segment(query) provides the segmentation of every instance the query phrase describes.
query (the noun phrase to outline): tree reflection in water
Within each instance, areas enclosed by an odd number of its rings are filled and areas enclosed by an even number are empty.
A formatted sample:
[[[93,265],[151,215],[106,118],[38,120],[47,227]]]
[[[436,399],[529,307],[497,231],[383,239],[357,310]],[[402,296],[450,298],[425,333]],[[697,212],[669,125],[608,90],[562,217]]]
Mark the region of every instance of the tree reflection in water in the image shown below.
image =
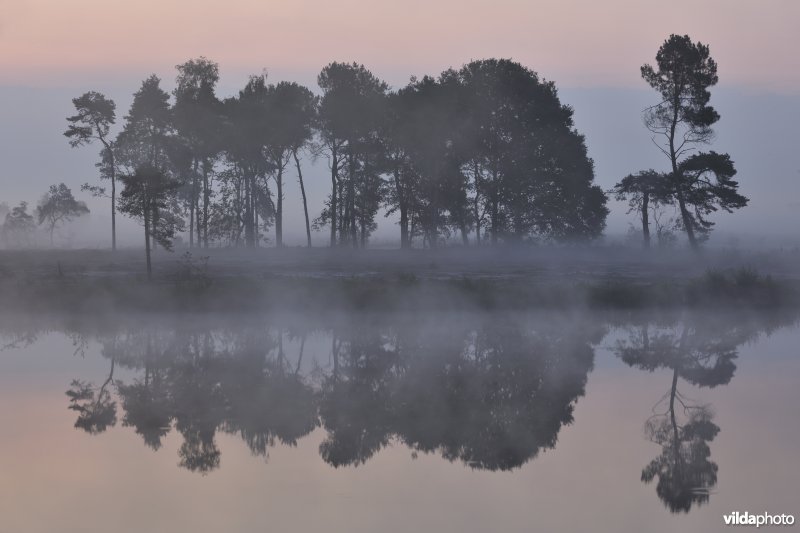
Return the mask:
[[[160,330],[156,328],[122,333],[110,339],[101,339],[102,354],[114,363],[139,374],[129,384],[119,379],[108,381],[97,393],[91,384],[76,381],[68,396],[83,407],[80,417],[105,415],[101,422],[75,424],[96,435],[116,423],[117,401],[121,409],[122,426],[131,427],[151,449],[159,449],[165,436],[174,429],[182,436],[179,466],[204,474],[220,466],[220,452],[214,439],[218,430],[240,436],[254,454],[266,457],[276,443],[292,445],[320,425],[326,432],[319,454],[332,466],[360,465],[391,442],[406,444],[414,453],[435,453],[478,469],[501,470],[515,469],[555,445],[561,426],[571,423],[575,403],[582,394],[594,357],[593,345],[600,341],[604,330],[589,322],[555,317],[525,321],[496,318],[476,322],[421,325],[417,323],[386,326],[356,324],[317,331],[322,336],[330,336],[330,353],[316,359],[330,359],[331,365],[303,374],[300,370],[307,332],[288,334],[284,328],[254,327],[203,330],[193,329]],[[284,351],[284,339],[293,335],[301,340],[297,363],[290,363]]]
[[[672,513],[690,512],[692,506],[707,503],[717,483],[718,465],[711,460],[710,444],[721,429],[713,422],[714,414],[710,405],[696,404],[678,389],[679,379],[697,387],[710,388],[728,384],[734,375],[739,347],[762,333],[771,331],[786,321],[764,316],[757,320],[747,317],[724,314],[711,315],[688,315],[674,321],[646,323],[628,328],[628,338],[617,342],[615,349],[618,356],[628,365],[651,372],[660,369],[672,369],[671,387],[654,408],[654,413],[645,424],[645,436],[662,447],[662,452],[642,470],[641,479],[645,484],[656,480],[656,493]]]

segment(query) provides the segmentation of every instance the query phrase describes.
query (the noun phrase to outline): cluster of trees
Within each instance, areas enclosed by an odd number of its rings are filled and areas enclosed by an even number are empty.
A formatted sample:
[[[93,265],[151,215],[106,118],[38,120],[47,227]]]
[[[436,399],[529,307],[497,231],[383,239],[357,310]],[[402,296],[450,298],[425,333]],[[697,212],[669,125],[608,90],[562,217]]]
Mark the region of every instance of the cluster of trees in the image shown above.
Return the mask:
[[[119,135],[110,134],[117,117],[115,103],[98,92],[89,92],[73,100],[76,111],[65,134],[74,147],[96,142],[102,146],[99,171],[111,188],[85,185],[86,190],[111,199],[113,247],[116,210],[143,221],[147,249],[154,243],[168,248],[177,232],[188,232],[189,246],[227,245],[257,247],[274,225],[275,246],[283,245],[284,191],[290,174],[297,174],[309,247],[312,227],[328,227],[331,245],[366,247],[380,209],[398,213],[402,246],[409,247],[419,238],[426,247],[435,247],[452,234],[476,242],[520,241],[532,237],[552,239],[591,239],[601,234],[607,213],[605,193],[593,183],[593,165],[582,136],[574,129],[571,108],[560,103],[555,86],[520,64],[507,60],[473,61],[459,70],[447,70],[439,76],[415,79],[396,92],[360,64],[331,63],[318,74],[319,96],[295,82],[267,83],[266,74],[252,76],[236,96],[220,100],[215,91],[219,77],[217,64],[203,57],[178,65],[177,86],[170,97],[156,76],[148,77],[136,93]],[[302,159],[326,157],[330,171],[330,190],[323,211],[314,219],[308,211]]]
[[[116,210],[139,219],[144,227],[147,255],[156,244],[169,249],[176,234],[188,232],[188,246],[226,245],[256,247],[274,227],[274,245],[283,246],[284,192],[290,175],[296,174],[301,194],[307,244],[311,246],[311,227],[330,229],[330,246],[366,247],[380,209],[399,215],[401,247],[408,249],[416,238],[426,247],[436,247],[452,236],[467,244],[518,242],[530,239],[566,240],[591,239],[601,235],[608,212],[606,194],[594,184],[594,169],[583,138],[574,127],[572,109],[559,101],[555,85],[517,62],[494,59],[476,61],[433,77],[412,78],[408,85],[395,91],[360,64],[330,63],[318,74],[319,95],[294,82],[267,83],[266,73],[252,76],[236,96],[222,99],[215,93],[220,74],[216,63],[202,57],[177,66],[176,87],[170,96],[154,74],[142,82],[118,135],[111,132],[116,120],[116,103],[97,92],[89,92],[73,100],[76,114],[68,118],[67,136],[74,147],[96,142],[102,146],[98,169],[111,186],[83,185],[94,194],[111,198],[112,247],[116,247]],[[650,245],[650,212],[660,221],[659,207],[675,205],[680,213],[675,222],[695,249],[713,226],[706,216],[719,209],[730,211],[745,206],[748,200],[737,192],[736,171],[729,155],[695,150],[711,141],[718,114],[709,104],[709,88],[717,83],[717,68],[707,46],[673,34],[658,51],[655,66],[642,66],[642,78],[662,96],[660,102],[645,110],[645,123],[671,166],[667,172],[646,171],[626,176],[611,192],[641,214],[644,243]],[[330,171],[330,188],[322,212],[312,220],[309,212],[302,159],[325,157]]]
[[[51,185],[47,193],[45,193],[32,213],[28,213],[28,203],[24,201],[10,209],[4,204],[0,204],[0,217],[3,221],[0,232],[6,245],[17,246],[31,245],[37,224],[45,227],[49,235],[50,245],[54,245],[54,234],[58,228],[77,218],[89,214],[89,209],[84,202],[75,199],[71,190],[63,183],[56,185]]]

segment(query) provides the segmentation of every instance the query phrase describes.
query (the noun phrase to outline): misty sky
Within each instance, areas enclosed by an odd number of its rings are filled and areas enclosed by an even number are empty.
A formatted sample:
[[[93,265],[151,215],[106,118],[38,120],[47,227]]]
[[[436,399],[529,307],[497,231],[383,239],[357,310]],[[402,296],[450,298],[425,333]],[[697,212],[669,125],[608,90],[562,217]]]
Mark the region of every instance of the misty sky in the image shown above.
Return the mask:
[[[163,77],[166,90],[173,89],[174,65],[201,54],[221,63],[220,97],[234,94],[250,74],[267,68],[271,83],[286,79],[304,83],[316,91],[315,78],[321,67],[333,60],[361,62],[396,88],[405,84],[411,75],[436,74],[448,67],[485,57],[511,57],[557,83],[562,100],[574,107],[577,127],[585,134],[599,184],[607,189],[624,174],[647,168],[666,169],[666,161],[652,144],[640,118],[641,110],[657,98],[638,77],[641,64],[653,61],[657,48],[670,33],[684,33],[711,46],[711,53],[719,64],[720,81],[711,98],[721,115],[714,150],[729,152],[736,163],[742,192],[751,198],[751,205],[735,214],[715,216],[720,233],[797,235],[800,227],[800,135],[796,128],[800,114],[800,69],[796,68],[800,39],[800,2],[793,0],[734,0],[674,1],[666,5],[649,0],[561,1],[504,0],[484,1],[456,0],[387,2],[360,0],[323,1],[319,0],[138,1],[108,0],[0,0],[0,202],[36,201],[50,184],[63,181],[76,190],[82,182],[95,180],[96,148],[70,149],[62,134],[71,106],[70,99],[87,90],[99,90],[116,99],[121,120],[141,80],[153,71]],[[295,180],[289,180],[285,229],[288,244],[303,242],[302,212]],[[322,163],[309,171],[310,210],[316,216],[327,192]],[[623,206],[613,203],[607,233],[623,233],[631,220]],[[92,201],[92,223],[98,230],[95,244],[104,246],[106,206]],[[397,228],[382,219],[376,238],[396,238]]]

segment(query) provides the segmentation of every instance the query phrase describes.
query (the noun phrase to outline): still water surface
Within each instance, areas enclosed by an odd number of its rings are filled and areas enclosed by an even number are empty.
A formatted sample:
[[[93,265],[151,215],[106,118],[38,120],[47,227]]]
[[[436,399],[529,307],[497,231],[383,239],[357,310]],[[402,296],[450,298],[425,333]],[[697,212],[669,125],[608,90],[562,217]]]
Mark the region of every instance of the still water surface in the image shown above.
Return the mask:
[[[420,531],[463,532],[508,531],[723,532],[722,514],[738,511],[800,514],[797,491],[800,474],[800,357],[800,333],[794,317],[683,313],[648,317],[603,317],[589,314],[439,315],[422,313],[414,316],[347,316],[325,321],[294,317],[120,317],[102,322],[74,319],[5,320],[0,337],[0,483],[0,532],[59,532]]]

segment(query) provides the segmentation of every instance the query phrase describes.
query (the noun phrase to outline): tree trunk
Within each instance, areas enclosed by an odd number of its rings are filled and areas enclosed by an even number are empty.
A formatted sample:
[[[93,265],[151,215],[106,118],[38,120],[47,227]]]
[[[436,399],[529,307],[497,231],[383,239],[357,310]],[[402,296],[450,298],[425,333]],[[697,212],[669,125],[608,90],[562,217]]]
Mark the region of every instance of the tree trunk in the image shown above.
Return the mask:
[[[283,246],[282,233],[283,196],[282,191],[282,177],[283,169],[282,165],[279,165],[276,177],[277,199],[277,204],[275,225],[276,235],[276,247],[280,248]]]
[[[474,173],[475,195],[473,202],[473,208],[475,220],[476,240],[476,245],[480,247],[481,241],[481,228],[480,205],[480,175],[478,163],[474,162]]]
[[[675,147],[675,135],[679,117],[678,112],[680,104],[680,98],[677,91],[672,101],[674,109],[669,138],[670,158],[673,172],[672,177],[673,182],[680,209],[682,220],[690,245],[693,250],[698,251],[699,247],[694,231],[693,222],[686,206],[683,190],[681,177],[678,172],[678,168],[677,155]]]
[[[111,212],[112,234],[112,252],[115,252],[117,248],[116,243],[116,222],[115,218],[116,208],[116,190],[114,162],[113,155],[112,151],[111,160],[112,169],[111,172]]]
[[[351,149],[348,155],[348,168],[349,172],[348,187],[348,196],[349,214],[348,221],[351,243],[354,248],[358,248],[355,203],[355,157]]]
[[[251,181],[249,173],[244,173],[244,198],[245,208],[244,219],[245,241],[246,247],[253,247],[254,243],[253,238],[253,211],[251,192]]]
[[[641,215],[642,221],[643,243],[644,248],[649,249],[651,243],[651,239],[649,227],[649,193],[644,193],[642,198]]]
[[[307,240],[307,247],[312,248],[311,237],[310,224],[308,212],[307,202],[300,162],[296,151],[293,151],[293,156],[297,169],[301,192],[303,204],[306,228]]]
[[[338,154],[334,143],[331,150],[331,183],[332,187],[331,192],[330,217],[330,246],[332,247],[336,246],[337,218],[337,188],[338,166]]]
[[[203,164],[203,247],[208,249],[208,214],[210,198],[210,192],[208,172],[208,161],[204,159]]]
[[[150,242],[150,211],[149,198],[145,197],[144,201],[145,203],[143,212],[144,216],[145,242],[146,265],[148,281],[152,279],[151,251]]]

